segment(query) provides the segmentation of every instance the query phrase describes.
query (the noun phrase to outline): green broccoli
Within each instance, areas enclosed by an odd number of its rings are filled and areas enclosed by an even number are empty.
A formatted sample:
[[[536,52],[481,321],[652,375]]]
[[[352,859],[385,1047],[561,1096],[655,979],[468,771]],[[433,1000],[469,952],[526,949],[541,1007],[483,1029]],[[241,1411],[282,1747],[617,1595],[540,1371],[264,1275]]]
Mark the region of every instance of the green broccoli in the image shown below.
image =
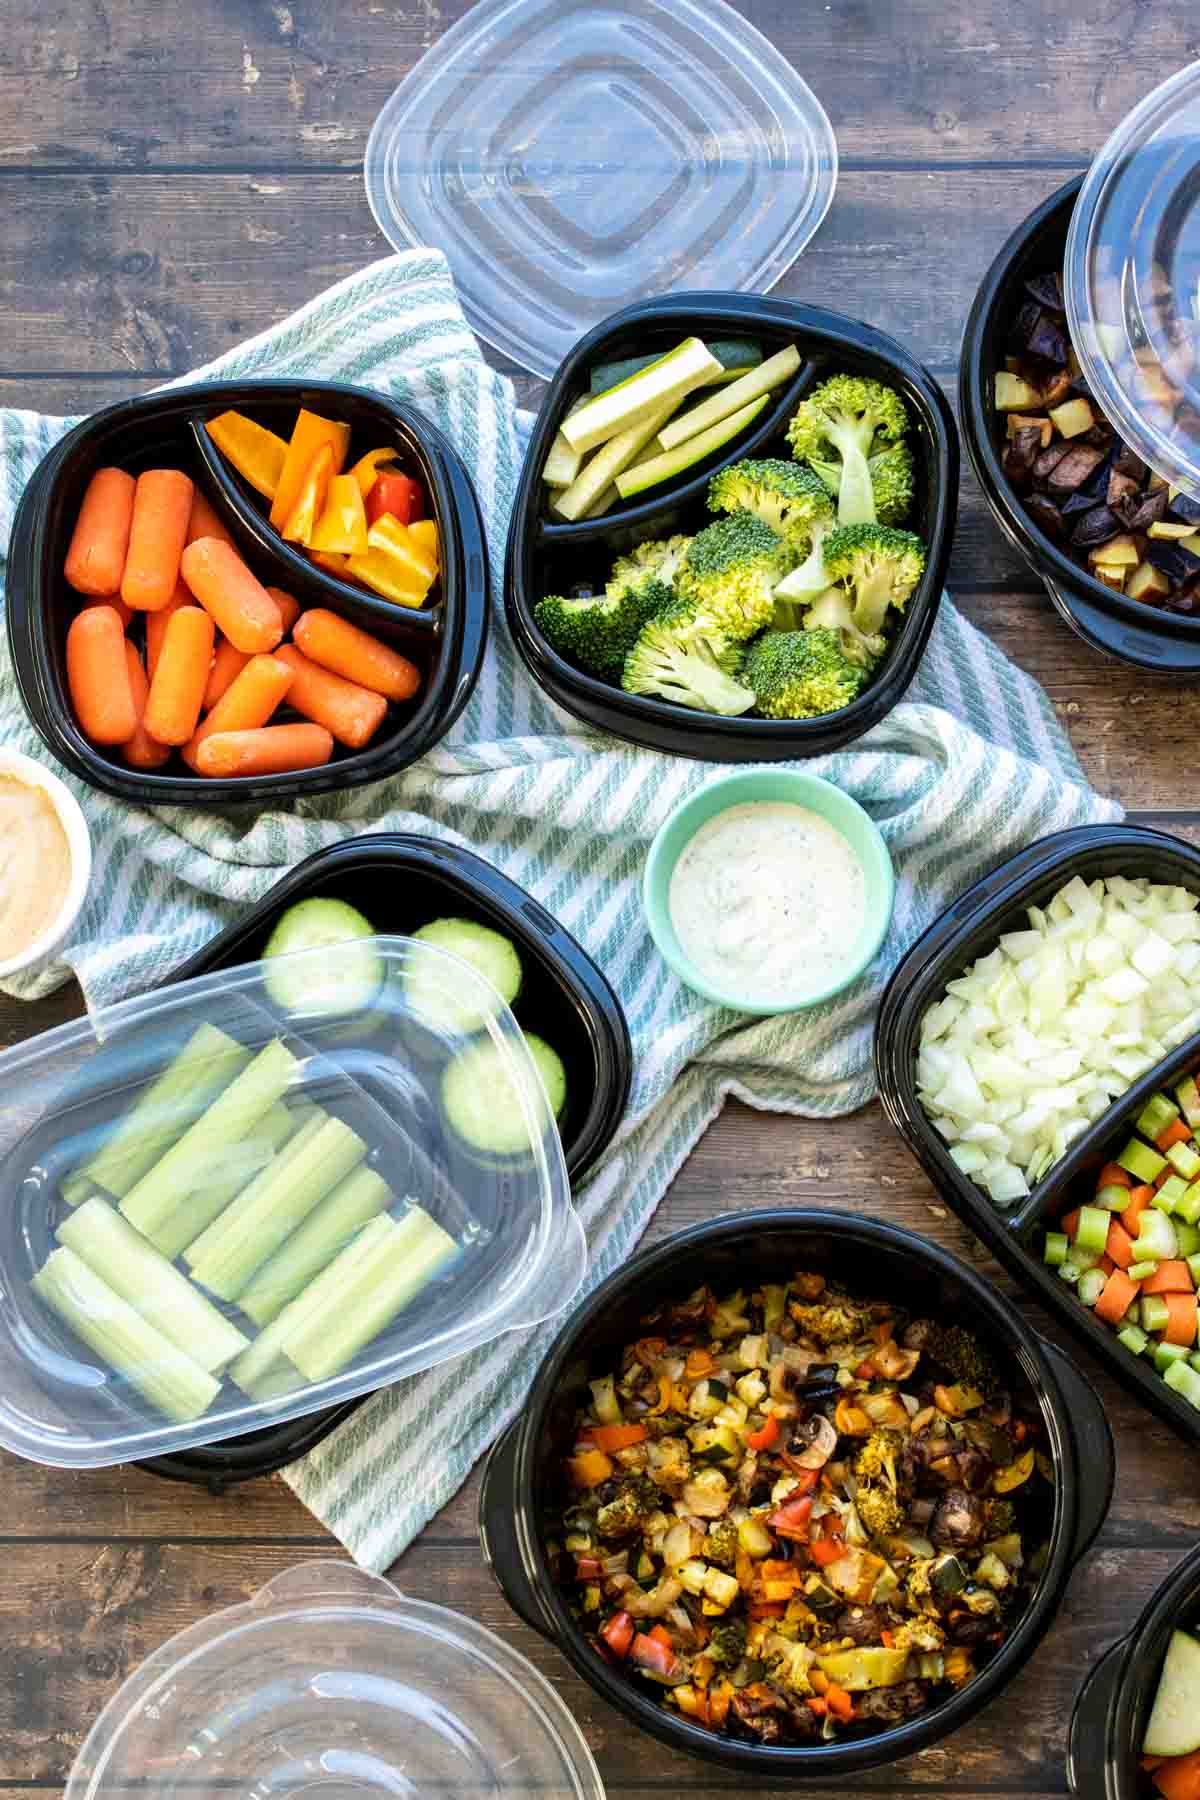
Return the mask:
[[[639,585],[629,585],[615,592],[571,598],[551,595],[541,600],[533,610],[536,624],[553,649],[578,667],[604,679],[619,680],[626,659],[647,621],[675,602],[672,590],[648,573]]]
[[[855,1460],[854,1471],[857,1487],[855,1503],[859,1516],[867,1530],[877,1537],[895,1534],[904,1522],[906,1507],[897,1462],[905,1439],[895,1428],[877,1427],[862,1445]]]
[[[832,517],[833,507],[829,491],[810,469],[782,459],[745,459],[715,474],[709,484],[708,505],[710,512],[750,512],[785,540],[794,554],[803,558],[811,547],[814,522]]]
[[[769,631],[752,644],[743,663],[742,678],[755,692],[757,710],[768,718],[797,719],[829,714],[849,704],[861,690],[866,671],[846,657],[837,633],[829,630]]]
[[[799,609],[803,612],[802,627],[809,630],[828,629],[838,632],[843,651],[848,659],[868,670],[886,650],[886,639],[879,633],[869,635],[859,631],[854,622],[850,598],[844,588],[834,586],[829,588],[810,605]],[[777,602],[777,621],[781,609]]]
[[[770,622],[774,612],[774,590],[789,560],[786,544],[768,525],[751,513],[741,509],[705,528],[691,542],[677,577],[677,591],[695,607],[697,616],[706,625],[735,641],[748,639]]]
[[[866,636],[880,633],[890,604],[902,609],[924,572],[927,557],[922,542],[913,533],[882,525],[858,524],[839,527],[827,537],[824,547],[826,569],[833,580],[843,582],[853,599],[852,617],[855,627]]]
[[[613,1497],[599,1507],[596,1516],[596,1531],[601,1538],[616,1539],[626,1537],[643,1528],[647,1518],[657,1507],[659,1500],[658,1491],[652,1482],[643,1476],[630,1478],[622,1482]]]
[[[904,1336],[905,1345],[921,1349],[923,1363],[932,1362],[951,1375],[956,1382],[976,1388],[989,1398],[1004,1392],[1005,1384],[995,1363],[969,1331],[960,1325],[943,1326],[932,1321],[921,1320],[910,1326]],[[992,1501],[996,1522],[990,1523],[991,1535],[999,1535],[1012,1528],[1011,1520],[1005,1524],[1000,1502]]]
[[[830,587],[831,579],[825,564],[824,547],[836,523],[831,499],[828,513],[813,520],[810,531],[810,545],[805,560],[776,585],[774,629],[800,629],[802,611]]]
[[[719,1621],[712,1626],[711,1637],[705,1652],[718,1666],[735,1668],[745,1655],[747,1629],[744,1621],[737,1619]]]
[[[691,540],[687,535],[679,534],[664,540],[648,540],[638,545],[628,554],[617,558],[607,588],[610,594],[623,592],[629,585],[639,589],[649,576],[655,577],[667,586],[671,587]]]
[[[902,441],[869,455],[868,461],[875,521],[883,524],[898,525],[904,522],[911,508],[914,488],[914,465],[911,451],[906,443]],[[822,484],[833,492],[837,491],[840,475],[839,464],[814,458],[809,465]]]
[[[704,1560],[723,1569],[733,1569],[739,1546],[738,1523],[729,1517],[723,1517],[711,1522],[702,1549]]]
[[[894,1494],[900,1485],[897,1462],[904,1445],[904,1435],[894,1427],[876,1427],[860,1448],[854,1463],[855,1478],[860,1482],[884,1482]]]
[[[741,650],[718,632],[706,632],[690,608],[680,606],[648,622],[625,660],[621,686],[628,692],[661,698],[690,708],[728,716],[744,713],[754,705],[754,691],[735,680],[736,665],[741,662]]]
[[[825,381],[801,402],[788,427],[788,440],[797,459],[812,464],[818,461],[829,464],[838,501],[838,519],[843,524],[873,522],[876,516],[868,456],[902,439],[908,426],[907,410],[899,394],[874,379],[842,373]]]

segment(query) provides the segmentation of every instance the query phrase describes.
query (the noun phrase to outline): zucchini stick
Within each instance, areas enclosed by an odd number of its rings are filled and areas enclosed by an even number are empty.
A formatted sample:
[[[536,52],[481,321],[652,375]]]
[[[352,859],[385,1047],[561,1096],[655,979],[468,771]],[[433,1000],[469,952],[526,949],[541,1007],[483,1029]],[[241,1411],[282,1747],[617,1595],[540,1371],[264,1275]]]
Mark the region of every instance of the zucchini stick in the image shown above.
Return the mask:
[[[270,1042],[131,1189],[121,1201],[121,1211],[134,1227],[151,1238],[179,1203],[180,1197],[199,1186],[225,1154],[230,1143],[247,1135],[285,1091],[300,1063],[278,1038]]]
[[[221,1385],[120,1297],[68,1247],[54,1250],[43,1267],[31,1278],[31,1287],[85,1344],[176,1424],[201,1417],[218,1393]]]
[[[207,1228],[270,1161],[276,1153],[303,1126],[304,1119],[277,1101],[246,1137],[226,1146],[220,1162],[211,1169],[203,1185],[185,1196],[149,1240],[166,1257],[173,1260]]]
[[[388,1186],[374,1170],[359,1166],[325,1197],[284,1245],[258,1271],[238,1302],[242,1311],[260,1327],[269,1323],[351,1240],[362,1225],[385,1210],[390,1198]]]
[[[249,1339],[190,1283],[186,1277],[104,1200],[96,1196],[83,1204],[56,1229],[59,1241],[75,1252],[112,1290],[207,1373],[217,1374],[247,1346]]]
[[[250,1060],[250,1052],[229,1035],[206,1023],[198,1027],[175,1058],[132,1104],[94,1155],[62,1183],[62,1194],[70,1205],[78,1204],[96,1185],[120,1200]]]
[[[798,372],[801,366],[801,358],[795,346],[790,344],[726,387],[718,389],[710,398],[673,419],[659,431],[658,440],[664,451],[668,451],[709,428],[780,386]]]

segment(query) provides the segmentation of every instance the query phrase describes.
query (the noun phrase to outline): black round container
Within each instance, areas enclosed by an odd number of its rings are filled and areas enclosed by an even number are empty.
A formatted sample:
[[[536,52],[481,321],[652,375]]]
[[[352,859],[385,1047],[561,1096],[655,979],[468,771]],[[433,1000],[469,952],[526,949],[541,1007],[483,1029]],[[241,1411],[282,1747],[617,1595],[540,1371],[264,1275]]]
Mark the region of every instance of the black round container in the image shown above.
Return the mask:
[[[964,330],[959,375],[960,418],[971,463],[992,513],[1012,545],[1043,582],[1053,606],[1078,635],[1094,649],[1130,665],[1185,680],[1200,679],[1200,618],[1170,613],[1116,593],[1073,562],[1031,518],[1002,468],[1006,421],[993,407],[994,377],[1004,364],[1009,329],[1023,298],[1024,280],[1062,266],[1071,218],[1084,176],[1075,176],[1039,205],[1006,241],[980,285]]]
[[[488,557],[479,506],[463,463],[444,436],[415,410],[372,392],[340,383],[265,380],[207,383],[121,402],[85,420],[46,455],[19,502],[8,553],[6,606],[10,648],[23,703],[49,751],[81,779],[104,791],[138,804],[220,806],[277,804],[375,781],[409,765],[436,744],[463,710],[482,664],[488,625]],[[340,748],[324,767],[286,774],[218,780],[193,776],[177,757],[161,772],[134,770],[84,736],[76,723],[66,684],[66,631],[81,601],[65,585],[61,571],[86,485],[97,468],[112,463],[134,473],[158,465],[184,468],[212,504],[260,581],[290,591],[303,605],[329,608],[409,657],[421,669],[422,686],[412,702],[392,707],[372,742],[360,752]],[[300,406],[338,417],[351,425],[351,460],[373,448],[393,444],[400,460],[420,477],[439,528],[442,566],[435,605],[409,610],[343,582],[310,562],[270,527],[265,503],[224,460],[204,429],[204,421],[228,409],[239,410],[287,437]]]
[[[1156,1592],[1131,1632],[1111,1647],[1092,1668],[1075,1704],[1069,1732],[1067,1771],[1071,1792],[1088,1800],[1141,1800],[1145,1794],[1156,1793],[1139,1768],[1142,1745],[1171,1633],[1179,1626],[1194,1631],[1200,1623],[1200,1548],[1189,1555]]]
[[[763,762],[824,754],[858,738],[892,709],[915,675],[940,602],[957,506],[959,454],[955,423],[938,383],[897,342],[868,326],[822,309],[752,296],[699,292],[640,303],[614,315],[581,339],[559,370],[542,404],[530,443],[510,525],[506,567],[506,612],[518,648],[536,680],[557,703],[586,723],[646,747],[720,762]],[[873,682],[852,704],[836,713],[812,720],[725,718],[635,694],[576,670],[552,649],[535,624],[534,607],[544,595],[605,578],[614,558],[645,539],[698,530],[711,521],[704,499],[711,473],[747,456],[791,456],[783,431],[800,397],[828,374],[842,369],[879,378],[901,391],[910,410],[916,477],[911,527],[927,544],[928,564]],[[566,411],[587,388],[589,370],[595,362],[667,348],[692,333],[706,338],[755,335],[768,355],[794,342],[804,359],[800,372],[735,443],[707,458],[661,492],[581,524],[556,523],[545,514],[541,468]]]
[[[479,1508],[483,1552],[510,1605],[526,1622],[563,1652],[583,1679],[627,1720],[670,1746],[740,1771],[765,1786],[791,1779],[820,1780],[833,1787],[844,1777],[912,1754],[943,1738],[973,1716],[1023,1668],[1052,1620],[1071,1572],[1099,1532],[1110,1502],[1115,1464],[1111,1434],[1098,1398],[1064,1355],[1041,1338],[991,1285],[941,1248],[887,1223],[816,1209],[778,1209],[721,1217],[675,1236],[644,1252],[602,1284],[572,1317],[537,1373],[523,1413],[493,1450],[485,1471]],[[1050,1555],[1030,1605],[1005,1645],[969,1685],[930,1713],[872,1736],[812,1747],[763,1746],[727,1739],[670,1713],[593,1652],[578,1630],[548,1569],[542,1546],[542,1518],[554,1499],[556,1475],[587,1376],[611,1366],[611,1353],[637,1334],[641,1316],[668,1297],[681,1298],[705,1281],[719,1291],[773,1278],[785,1267],[805,1267],[840,1276],[865,1293],[901,1293],[906,1307],[967,1320],[1016,1375],[1043,1418],[1057,1482],[1046,1522]]]

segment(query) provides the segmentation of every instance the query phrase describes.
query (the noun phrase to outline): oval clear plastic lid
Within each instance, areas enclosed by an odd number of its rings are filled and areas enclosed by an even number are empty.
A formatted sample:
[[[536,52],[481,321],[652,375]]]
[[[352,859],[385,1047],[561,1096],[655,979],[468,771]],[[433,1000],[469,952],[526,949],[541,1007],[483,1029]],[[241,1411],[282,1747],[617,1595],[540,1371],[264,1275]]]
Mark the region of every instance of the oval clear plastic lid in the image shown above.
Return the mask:
[[[524,1796],[541,1800],[603,1800],[604,1789],[580,1728],[550,1683],[505,1641],[459,1613],[407,1598],[382,1578],[332,1560],[299,1565],[275,1577],[248,1602],[217,1613],[179,1633],[150,1656],[115,1695],[88,1734],[67,1783],[64,1800],[126,1800],[135,1793],[188,1796],[188,1800],[231,1794],[269,1800],[320,1790],[330,1800],[370,1794],[463,1800]]]
[[[173,985],[59,1028],[0,1056],[0,1444],[28,1459],[61,1466],[102,1466],[218,1441],[363,1394],[560,1312],[579,1286],[587,1256],[547,1091],[562,1105],[565,1073],[552,1046],[525,1037],[498,992],[465,960],[414,938],[376,937],[299,952]]]
[[[1194,500],[1200,501],[1200,63],[1194,63],[1163,83],[1127,116],[1098,154],[1083,185],[1072,216],[1064,269],[1064,292],[1071,338],[1083,373],[1109,422],[1155,471]]]
[[[810,88],[768,39],[722,0],[478,0],[413,69],[384,106],[370,134],[364,162],[368,199],[379,227],[396,248],[436,244],[449,258],[466,316],[476,333],[519,365],[547,379],[580,336],[613,312],[640,299],[682,288],[763,292],[779,280],[821,225],[837,183],[837,147],[830,121]]]

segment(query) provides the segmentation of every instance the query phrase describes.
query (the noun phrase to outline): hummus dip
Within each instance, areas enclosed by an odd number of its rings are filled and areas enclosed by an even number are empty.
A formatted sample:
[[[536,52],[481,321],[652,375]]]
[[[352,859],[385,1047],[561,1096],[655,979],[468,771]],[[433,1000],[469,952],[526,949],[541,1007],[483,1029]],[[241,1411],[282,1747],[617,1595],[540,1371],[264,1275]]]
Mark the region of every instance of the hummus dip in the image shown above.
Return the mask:
[[[64,826],[49,795],[40,787],[0,772],[0,963],[21,956],[58,920],[67,899],[72,869],[70,846]]]

